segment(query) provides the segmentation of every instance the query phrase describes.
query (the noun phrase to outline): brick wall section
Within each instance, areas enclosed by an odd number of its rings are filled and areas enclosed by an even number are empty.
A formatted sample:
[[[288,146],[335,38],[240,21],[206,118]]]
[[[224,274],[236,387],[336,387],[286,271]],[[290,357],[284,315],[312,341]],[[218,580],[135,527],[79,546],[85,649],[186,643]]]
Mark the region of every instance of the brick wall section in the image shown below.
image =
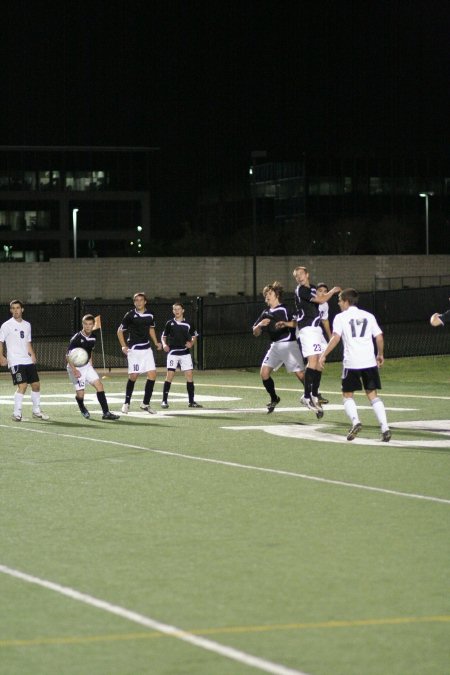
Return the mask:
[[[150,297],[175,298],[182,292],[189,296],[215,294],[219,296],[233,296],[241,293],[251,296],[253,291],[253,262],[251,257],[191,257],[187,258],[141,258],[56,259],[43,263],[4,263],[0,265],[0,302],[8,302],[15,296],[28,303],[51,302],[73,297],[114,299],[129,298],[136,290],[144,290]],[[361,291],[369,291],[375,288],[375,279],[404,276],[412,279],[407,285],[414,286],[413,276],[436,276],[435,286],[439,284],[439,275],[450,275],[450,255],[431,255],[427,256],[326,256],[306,257],[298,256],[280,257],[265,256],[257,258],[257,286],[258,294],[266,283],[279,279],[288,291],[293,288],[292,270],[298,264],[304,265],[310,269],[313,282],[324,281],[331,285],[352,286]],[[378,287],[383,289],[383,284],[379,282]]]

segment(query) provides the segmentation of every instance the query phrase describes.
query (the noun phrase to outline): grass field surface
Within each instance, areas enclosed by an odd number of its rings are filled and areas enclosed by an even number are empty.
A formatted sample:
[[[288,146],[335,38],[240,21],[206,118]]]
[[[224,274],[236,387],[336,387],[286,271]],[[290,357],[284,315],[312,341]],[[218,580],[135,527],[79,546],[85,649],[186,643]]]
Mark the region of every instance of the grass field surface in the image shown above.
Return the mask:
[[[66,374],[41,374],[43,410],[51,416],[49,422],[32,419],[29,395],[25,398],[24,422],[11,421],[14,389],[7,372],[0,377],[1,472],[0,477],[0,674],[5,675],[242,675],[254,672],[319,675],[444,675],[450,672],[449,532],[450,516],[450,357],[387,360],[382,370],[382,392],[394,438],[382,444],[378,425],[365,396],[357,395],[364,430],[352,443],[345,440],[349,424],[342,407],[339,364],[326,365],[321,391],[331,400],[321,421],[300,405],[296,378],[281,371],[273,375],[281,402],[272,415],[266,414],[267,395],[261,384],[258,370],[195,372],[196,399],[204,409],[188,409],[184,378],[178,373],[170,391],[168,411],[160,408],[164,372],[159,373],[152,401],[156,416],[140,411],[144,379],[137,382],[130,413],[113,422],[103,421],[93,388],[86,390],[90,421],[80,415]],[[111,411],[121,413],[127,374],[113,371],[103,380]]]

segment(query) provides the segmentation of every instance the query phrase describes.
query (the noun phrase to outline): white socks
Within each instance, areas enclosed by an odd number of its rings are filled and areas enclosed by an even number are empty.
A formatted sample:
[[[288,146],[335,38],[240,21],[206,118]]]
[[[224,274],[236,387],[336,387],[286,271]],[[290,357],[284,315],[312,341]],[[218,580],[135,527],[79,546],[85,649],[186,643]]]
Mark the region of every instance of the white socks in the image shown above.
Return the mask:
[[[352,424],[352,426],[360,422],[356,404],[353,398],[344,398],[343,405],[344,405],[344,409]]]
[[[23,394],[16,392],[14,396],[14,416],[17,417],[21,417],[22,415],[22,410]]]
[[[40,392],[31,391],[31,396],[33,412],[35,413],[39,413],[40,411]]]
[[[378,397],[371,400],[371,404],[374,412],[381,427],[381,432],[387,431],[389,428],[387,421],[387,418],[384,404],[382,400]]]

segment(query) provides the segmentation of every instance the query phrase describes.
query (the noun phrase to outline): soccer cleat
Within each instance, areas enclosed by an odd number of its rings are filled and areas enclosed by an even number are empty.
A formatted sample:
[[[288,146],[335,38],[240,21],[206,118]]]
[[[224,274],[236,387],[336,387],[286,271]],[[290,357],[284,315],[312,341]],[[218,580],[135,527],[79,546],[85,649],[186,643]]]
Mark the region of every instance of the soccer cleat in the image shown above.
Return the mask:
[[[347,436],[347,440],[350,441],[354,440],[355,438],[359,433],[362,429],[362,425],[359,421],[353,425],[349,431]]]
[[[317,412],[322,412],[323,415],[323,411],[321,407],[320,402],[318,397],[312,395],[311,397],[311,401],[313,408],[317,414]]]
[[[202,405],[197,403],[198,402],[192,401],[194,402],[190,402],[188,405],[189,408],[203,408],[203,406]]]
[[[302,395],[299,402],[310,410],[314,412],[318,412],[317,411],[310,398],[303,395]]]
[[[384,442],[389,442],[391,439],[392,435],[390,429],[385,430],[387,431],[382,432],[381,441]]]
[[[35,418],[45,420],[49,420],[49,416],[40,411],[38,412],[33,412],[32,415]]]
[[[161,404],[161,408],[165,409],[169,408],[169,405],[167,401],[162,401]]]
[[[88,410],[85,408],[84,410],[80,410],[80,412],[85,419],[89,419],[90,418],[90,414]]]
[[[116,420],[120,418],[120,416],[112,413],[109,411],[102,415],[102,419],[105,420]]]
[[[21,422],[22,420],[22,416],[20,413],[19,415],[13,414],[12,416],[12,420],[17,422]]]
[[[151,408],[149,404],[145,404],[143,402],[140,406],[140,409],[149,413],[150,414],[156,414],[156,411],[155,411]]]
[[[322,394],[319,393],[318,395],[318,399],[321,406],[329,403],[329,400],[323,397]]]
[[[267,404],[267,413],[269,414],[273,412],[275,408],[280,402],[280,397],[276,396],[276,398],[270,401],[271,402]]]
[[[129,410],[130,404],[126,403],[124,403],[121,409],[122,413],[127,414],[128,414]]]

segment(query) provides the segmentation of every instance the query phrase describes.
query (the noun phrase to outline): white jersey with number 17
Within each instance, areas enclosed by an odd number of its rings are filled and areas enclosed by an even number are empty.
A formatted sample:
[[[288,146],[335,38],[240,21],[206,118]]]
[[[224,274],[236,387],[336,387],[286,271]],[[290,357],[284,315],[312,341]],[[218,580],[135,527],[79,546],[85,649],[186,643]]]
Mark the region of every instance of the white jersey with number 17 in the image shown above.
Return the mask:
[[[343,341],[344,349],[344,353],[343,364],[345,368],[354,369],[370,368],[377,365],[373,341],[376,336],[382,334],[381,330],[373,314],[354,306],[350,306],[348,309],[335,316],[333,323],[333,332],[339,335]]]

